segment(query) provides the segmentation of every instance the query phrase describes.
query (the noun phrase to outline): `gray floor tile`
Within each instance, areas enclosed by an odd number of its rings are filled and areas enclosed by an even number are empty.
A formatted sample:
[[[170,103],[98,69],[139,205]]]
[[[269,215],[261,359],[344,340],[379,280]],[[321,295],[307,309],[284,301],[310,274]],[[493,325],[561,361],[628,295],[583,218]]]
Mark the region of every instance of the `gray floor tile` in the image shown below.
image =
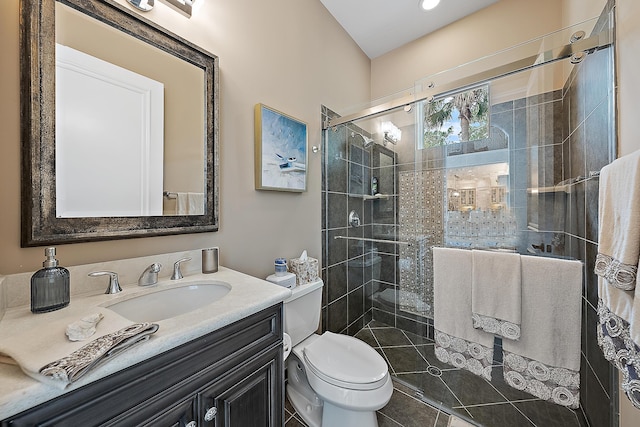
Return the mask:
[[[536,400],[537,401],[516,402],[512,403],[538,427],[554,426],[571,427],[580,427],[580,422],[576,413],[572,410],[546,401]]]
[[[401,330],[393,328],[383,328],[379,329],[372,329],[372,331],[380,345],[384,347],[387,346],[405,346],[412,345],[411,341],[409,340]]]
[[[390,402],[383,408],[378,411],[405,427],[422,427],[435,426],[438,416],[438,410],[418,400],[399,391],[395,391]]]
[[[373,334],[369,328],[364,328],[354,335],[357,338],[365,342],[374,348],[378,346],[378,344],[373,335]]]
[[[423,372],[428,368],[429,364],[419,353],[414,346],[404,346],[402,347],[384,347],[382,349],[393,369],[397,373]]]
[[[505,404],[500,404],[476,406],[466,408],[471,414],[473,420],[487,427],[533,427],[534,425],[519,411],[515,407],[509,403],[503,403]],[[559,426],[565,427],[560,424]],[[544,427],[550,427],[550,425]]]
[[[463,404],[464,406],[480,404],[495,403],[505,402],[506,400],[491,384],[481,377],[473,374],[465,370],[461,369],[452,371],[443,371],[441,378],[453,392]]]

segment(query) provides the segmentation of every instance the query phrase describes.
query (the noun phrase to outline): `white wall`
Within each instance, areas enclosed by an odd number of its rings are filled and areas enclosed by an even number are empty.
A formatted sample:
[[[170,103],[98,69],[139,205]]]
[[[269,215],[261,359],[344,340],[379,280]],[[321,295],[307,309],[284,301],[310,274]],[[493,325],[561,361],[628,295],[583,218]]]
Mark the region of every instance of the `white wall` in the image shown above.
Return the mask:
[[[544,35],[562,27],[561,12],[561,3],[557,0],[502,0],[472,15],[468,16],[437,31],[402,47],[372,60],[371,81],[372,98],[377,99],[412,88],[416,81],[434,74],[457,66]]]
[[[63,265],[72,265],[186,250],[216,245],[221,247],[221,264],[258,276],[270,274],[275,256],[293,257],[308,248],[310,256],[321,258],[321,183],[320,156],[310,153],[308,191],[302,194],[255,191],[253,177],[253,108],[256,103],[264,103],[308,123],[310,146],[321,144],[320,104],[324,104],[338,111],[370,100],[370,61],[318,1],[274,0],[267,2],[247,2],[235,0],[198,0],[195,15],[190,19],[172,10],[161,1],[156,1],[156,7],[146,17],[218,56],[220,60],[221,81],[221,227],[220,232],[67,245],[58,246],[58,257]],[[1,0],[0,5],[0,76],[0,122],[2,151],[0,165],[0,275],[35,270],[41,267],[43,248],[20,249],[20,213],[19,60],[18,41],[19,27],[18,0]]]

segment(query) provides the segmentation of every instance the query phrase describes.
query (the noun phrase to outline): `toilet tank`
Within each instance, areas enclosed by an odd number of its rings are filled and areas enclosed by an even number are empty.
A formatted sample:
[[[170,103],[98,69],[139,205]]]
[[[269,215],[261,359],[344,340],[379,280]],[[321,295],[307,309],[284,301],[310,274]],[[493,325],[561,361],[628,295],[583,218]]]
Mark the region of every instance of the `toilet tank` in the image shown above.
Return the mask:
[[[319,325],[321,309],[323,283],[321,279],[304,285],[299,285],[292,289],[292,294],[288,299],[284,301],[284,332],[291,336],[293,347],[308,337],[315,333]]]

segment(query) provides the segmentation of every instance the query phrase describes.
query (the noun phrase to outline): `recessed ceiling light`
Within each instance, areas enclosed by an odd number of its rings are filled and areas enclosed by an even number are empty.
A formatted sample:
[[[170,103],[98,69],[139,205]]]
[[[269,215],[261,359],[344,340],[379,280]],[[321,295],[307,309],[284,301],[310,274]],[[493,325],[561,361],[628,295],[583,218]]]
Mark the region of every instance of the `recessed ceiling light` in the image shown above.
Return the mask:
[[[430,10],[434,8],[439,4],[440,0],[419,0],[419,6],[424,10]]]

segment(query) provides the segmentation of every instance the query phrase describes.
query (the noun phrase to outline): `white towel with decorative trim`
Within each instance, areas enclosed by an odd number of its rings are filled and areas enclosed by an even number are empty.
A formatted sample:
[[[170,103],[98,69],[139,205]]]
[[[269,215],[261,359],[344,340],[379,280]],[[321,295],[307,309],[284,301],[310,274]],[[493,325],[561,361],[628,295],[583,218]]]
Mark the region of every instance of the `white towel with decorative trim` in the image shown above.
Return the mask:
[[[490,381],[493,359],[493,350],[494,336],[474,328],[471,316],[471,290],[472,254],[470,250],[443,248],[433,247],[434,286],[434,318],[435,340],[435,355],[441,362],[450,364],[458,368],[465,369]]]
[[[622,375],[621,387],[634,406],[640,410],[640,288],[638,284],[637,269],[640,256],[640,149],[613,162],[602,169],[600,176],[599,205],[599,241],[595,272],[598,276],[598,313],[599,323],[597,331],[598,342],[606,359],[616,366]]]
[[[520,254],[516,253],[473,250],[472,283],[472,315],[474,328],[512,340],[519,340],[521,333],[521,269]]]
[[[505,381],[514,388],[525,391],[542,399],[573,408],[577,408],[579,404],[581,341],[581,323],[583,268],[582,262],[578,261],[536,256],[521,256],[522,276],[522,335],[519,341],[503,340],[504,357],[503,362]]]
[[[599,200],[599,217],[598,254],[596,260],[595,273],[606,280],[608,284],[627,291],[633,290],[636,285],[636,279],[640,254],[640,150],[620,158],[602,168],[600,175]]]
[[[65,330],[69,324],[94,312],[94,308],[90,309],[72,303],[67,309],[34,315],[26,308],[16,311],[9,320],[5,315],[0,330],[0,356],[19,366],[25,374],[43,383],[62,389],[78,379],[103,362],[147,338],[157,330],[157,326],[152,324],[136,325],[116,313],[106,309],[100,311],[104,318],[97,326],[95,337],[90,341],[70,341],[65,334]],[[52,368],[44,371],[45,366]]]

